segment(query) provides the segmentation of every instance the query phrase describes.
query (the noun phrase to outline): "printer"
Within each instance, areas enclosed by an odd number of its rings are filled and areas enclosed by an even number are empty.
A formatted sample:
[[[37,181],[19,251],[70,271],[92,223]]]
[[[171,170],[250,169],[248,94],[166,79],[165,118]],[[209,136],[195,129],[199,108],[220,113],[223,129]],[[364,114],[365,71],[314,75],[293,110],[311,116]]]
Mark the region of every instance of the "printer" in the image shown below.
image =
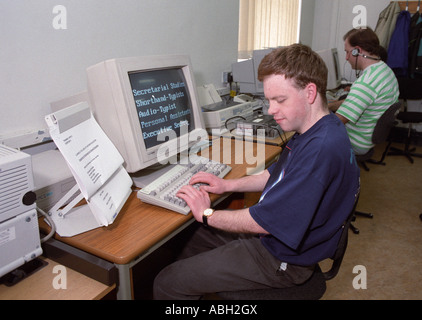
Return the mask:
[[[36,196],[33,191],[34,185],[31,156],[25,153],[0,144],[0,278],[13,270],[30,261],[42,254],[38,223],[38,217],[35,205]]]
[[[228,130],[233,130],[236,126],[236,121],[243,119],[249,119],[253,116],[254,110],[256,107],[257,103],[251,99],[238,100],[236,99],[229,103],[223,101],[213,85],[211,84],[198,87],[198,91],[199,101],[202,107],[202,113],[204,118],[204,122],[208,132],[217,135],[225,133]]]

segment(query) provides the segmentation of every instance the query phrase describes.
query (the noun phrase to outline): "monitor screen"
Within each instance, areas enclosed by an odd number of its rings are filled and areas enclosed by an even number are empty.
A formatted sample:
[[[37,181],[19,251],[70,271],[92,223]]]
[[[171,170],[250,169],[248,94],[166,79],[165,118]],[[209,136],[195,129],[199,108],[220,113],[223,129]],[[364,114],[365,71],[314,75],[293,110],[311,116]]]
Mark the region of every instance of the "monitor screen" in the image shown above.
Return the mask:
[[[336,48],[331,49],[323,50],[317,52],[321,57],[324,61],[327,67],[328,71],[327,90],[333,90],[338,88],[341,84],[342,75],[341,74],[339,60],[338,56],[338,52]]]
[[[254,50],[252,54],[252,58],[248,60],[240,61],[232,64],[232,69],[233,79],[237,84],[241,93],[247,93],[255,95],[263,95],[264,91],[262,82],[257,79],[258,75],[258,68],[263,58],[274,49],[262,49],[260,50]]]
[[[173,130],[179,138],[182,127],[189,132],[194,126],[194,119],[191,112],[192,106],[189,94],[186,88],[186,81],[181,68],[142,72],[130,72],[129,77],[136,108],[142,133],[146,148],[148,149],[161,143],[158,138],[159,134]]]
[[[97,64],[87,69],[87,78],[89,101],[94,117],[121,154],[125,161],[124,166],[129,173],[138,173],[144,169],[159,164],[163,164],[167,161],[173,161],[177,155],[207,138],[206,132],[198,99],[191,65],[189,57],[184,55],[165,55],[161,56],[138,57],[107,60]]]

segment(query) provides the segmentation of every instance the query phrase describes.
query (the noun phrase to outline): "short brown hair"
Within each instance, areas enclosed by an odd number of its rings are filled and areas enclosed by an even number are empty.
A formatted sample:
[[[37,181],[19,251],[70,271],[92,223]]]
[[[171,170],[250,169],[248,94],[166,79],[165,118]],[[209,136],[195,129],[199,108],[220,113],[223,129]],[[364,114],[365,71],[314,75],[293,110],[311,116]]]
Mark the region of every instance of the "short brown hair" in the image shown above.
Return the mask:
[[[266,77],[274,74],[279,75],[284,75],[286,79],[292,79],[299,89],[303,89],[310,83],[314,83],[316,86],[319,93],[325,98],[327,83],[328,70],[322,58],[309,47],[301,44],[294,44],[289,46],[280,48],[274,50],[264,57],[258,69],[258,78],[261,82]]]
[[[352,29],[345,34],[343,38],[344,41],[348,40],[349,44],[353,47],[359,46],[370,54],[376,56],[381,56],[382,53],[381,50],[379,39],[377,35],[371,28],[367,27],[358,28]]]

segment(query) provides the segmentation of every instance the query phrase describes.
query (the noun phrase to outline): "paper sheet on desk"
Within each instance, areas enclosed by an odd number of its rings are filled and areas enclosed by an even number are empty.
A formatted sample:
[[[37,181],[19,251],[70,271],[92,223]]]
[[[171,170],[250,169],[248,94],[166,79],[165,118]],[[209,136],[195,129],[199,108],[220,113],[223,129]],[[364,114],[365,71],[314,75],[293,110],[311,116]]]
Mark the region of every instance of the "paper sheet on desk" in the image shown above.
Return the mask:
[[[105,134],[92,115],[87,103],[80,103],[46,116],[46,121],[49,126],[50,134],[69,166],[71,171],[75,178],[77,185],[73,192],[80,190],[83,197],[87,200],[88,208],[73,208],[74,203],[61,210],[59,205],[52,208],[51,215],[56,224],[57,232],[62,236],[71,236],[101,226],[107,226],[113,222],[129,196],[131,191],[132,181],[129,175],[123,167],[123,159],[115,147]]]
[[[117,216],[130,194],[131,190],[132,180],[122,166],[120,167],[107,183],[103,186],[87,201],[91,209],[99,224],[106,226],[112,223]]]
[[[66,160],[77,182],[84,197],[88,199],[106,182],[123,163],[123,159],[118,151],[92,116],[80,123],[64,131],[61,128],[58,118],[60,114],[56,113],[45,117],[49,126],[50,134],[56,145]]]

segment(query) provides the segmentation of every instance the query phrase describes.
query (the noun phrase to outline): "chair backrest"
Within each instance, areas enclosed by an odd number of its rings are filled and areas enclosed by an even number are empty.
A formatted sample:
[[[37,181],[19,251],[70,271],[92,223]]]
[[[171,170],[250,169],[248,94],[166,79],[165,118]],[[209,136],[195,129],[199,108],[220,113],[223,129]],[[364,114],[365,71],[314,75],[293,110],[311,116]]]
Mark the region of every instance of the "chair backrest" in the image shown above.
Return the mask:
[[[398,79],[397,77],[399,88],[399,93],[400,91],[399,98],[401,99],[408,100],[406,99],[414,100],[418,100],[422,99],[422,89],[421,91],[422,83],[422,79],[414,78],[416,79],[408,78],[403,78],[399,77]]]
[[[401,102],[396,102],[387,109],[377,122],[372,137],[372,141],[374,144],[378,144],[382,143],[386,141],[393,126],[395,122],[397,114],[402,104]]]
[[[354,199],[355,200],[354,205],[349,215],[345,221],[342,226],[342,233],[336,250],[332,258],[333,262],[330,269],[323,273],[325,279],[330,280],[336,276],[340,268],[348,243],[348,233],[350,225],[354,218],[355,214],[356,207],[359,199],[360,193],[360,186]]]

